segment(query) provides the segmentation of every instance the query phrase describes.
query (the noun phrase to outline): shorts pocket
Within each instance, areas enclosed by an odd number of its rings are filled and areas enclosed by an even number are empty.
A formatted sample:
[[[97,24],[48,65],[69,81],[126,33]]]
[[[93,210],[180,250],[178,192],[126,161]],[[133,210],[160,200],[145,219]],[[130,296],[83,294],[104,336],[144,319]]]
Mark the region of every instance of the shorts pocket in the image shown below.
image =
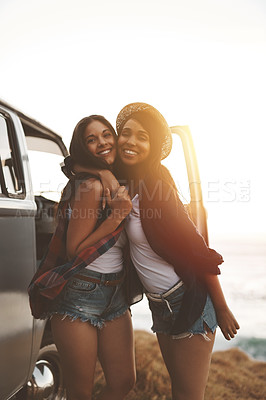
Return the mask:
[[[213,305],[212,301],[209,295],[208,294],[206,302],[202,315],[204,321],[212,331],[217,327],[217,319],[215,309]]]
[[[71,289],[73,291],[84,292],[91,293],[95,291],[97,289],[98,285],[98,284],[91,282],[86,281],[81,279],[73,278],[71,278],[67,286],[67,289]]]
[[[183,287],[178,288],[175,292],[168,296],[167,299],[171,308],[173,311],[174,312],[178,312],[181,306],[183,299],[185,291],[186,290],[184,285],[181,286]]]
[[[149,307],[152,312],[157,314],[158,315],[162,315],[163,313],[163,303],[161,302],[156,302],[149,299],[148,301]]]
[[[167,306],[166,302],[157,302],[150,300],[149,301],[149,305],[151,312],[152,310],[153,321],[156,321],[160,323],[160,321],[168,322],[172,320],[173,317],[172,314]]]

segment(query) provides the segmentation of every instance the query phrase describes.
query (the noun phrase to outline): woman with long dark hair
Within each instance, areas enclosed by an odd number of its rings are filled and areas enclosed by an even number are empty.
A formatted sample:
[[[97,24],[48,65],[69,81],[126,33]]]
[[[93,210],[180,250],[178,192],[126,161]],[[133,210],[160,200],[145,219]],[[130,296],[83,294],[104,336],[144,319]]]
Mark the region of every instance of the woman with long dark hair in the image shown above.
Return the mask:
[[[217,324],[219,325],[226,339],[233,338],[239,327],[224,298],[217,276],[220,272],[219,266],[223,261],[222,256],[208,247],[189,217],[179,197],[173,180],[168,170],[161,164],[161,160],[167,156],[171,149],[171,133],[163,116],[153,107],[144,103],[132,103],[123,108],[117,116],[118,154],[117,176],[127,183],[133,207],[127,218],[125,227],[130,244],[130,255],[144,288],[152,314],[153,322],[152,330],[156,333],[162,354],[171,379],[173,400],[203,400]]]
[[[47,255],[32,281],[29,289],[30,299],[33,315],[38,318],[50,317],[53,336],[60,355],[67,392],[67,399],[72,400],[91,400],[96,361],[98,357],[102,366],[106,381],[106,386],[100,396],[100,400],[122,400],[134,385],[135,373],[132,324],[124,289],[124,274],[122,250],[125,243],[125,234],[123,230],[123,220],[130,211],[132,205],[126,189],[122,186],[118,188],[112,199],[109,195],[108,207],[103,207],[103,186],[100,179],[93,174],[82,173],[72,175],[62,194],[61,200],[58,206],[58,224]],[[102,116],[95,115],[82,119],[75,128],[70,146],[70,155],[73,163],[78,163],[84,168],[98,168],[106,172],[111,171],[116,154],[116,134],[110,123]]]

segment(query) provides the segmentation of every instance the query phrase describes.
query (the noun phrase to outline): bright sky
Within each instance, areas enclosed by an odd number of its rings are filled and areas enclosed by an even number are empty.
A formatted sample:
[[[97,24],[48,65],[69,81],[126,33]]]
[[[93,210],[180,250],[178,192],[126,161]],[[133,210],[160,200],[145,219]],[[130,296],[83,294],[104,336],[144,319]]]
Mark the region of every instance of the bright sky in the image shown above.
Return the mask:
[[[0,27],[1,45],[0,58],[1,88],[0,97],[59,133],[68,145],[75,124],[84,116],[95,113],[102,114],[114,124],[117,113],[125,104],[135,101],[148,102],[160,110],[170,125],[189,125],[194,139],[200,168],[205,204],[209,214],[209,226],[212,233],[266,233],[264,204],[266,196],[265,182],[266,110],[266,2],[262,0],[136,0],[103,0],[99,1],[81,0],[0,0]]]

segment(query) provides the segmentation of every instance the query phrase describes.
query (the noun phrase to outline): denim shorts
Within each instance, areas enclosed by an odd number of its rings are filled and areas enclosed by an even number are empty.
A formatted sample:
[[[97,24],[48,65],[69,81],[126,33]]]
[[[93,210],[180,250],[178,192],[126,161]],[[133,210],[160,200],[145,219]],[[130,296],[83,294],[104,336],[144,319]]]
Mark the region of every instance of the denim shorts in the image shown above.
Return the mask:
[[[110,321],[123,315],[129,307],[127,303],[123,283],[123,281],[115,286],[105,286],[104,281],[120,280],[123,276],[124,272],[103,274],[87,269],[85,269],[78,273],[79,278],[73,276],[68,282],[59,296],[55,300],[50,310],[50,316],[56,314],[60,314],[64,316],[64,318],[68,317],[73,321],[78,318],[84,322],[89,322],[94,326],[101,329],[105,324],[105,322]],[[101,280],[101,283],[94,283],[80,278],[80,276],[89,277]]]
[[[148,299],[153,321],[152,331],[156,333],[164,333],[170,335],[172,326],[180,309],[185,291],[185,286],[181,280],[169,290],[159,295],[157,294],[145,293]],[[173,339],[180,339],[186,337],[191,337],[195,334],[200,334],[207,340],[209,340],[206,334],[206,330],[203,323],[205,323],[213,333],[216,329],[218,325],[217,322],[215,310],[209,294],[207,297],[204,309],[201,315],[187,331],[177,335],[171,335]]]

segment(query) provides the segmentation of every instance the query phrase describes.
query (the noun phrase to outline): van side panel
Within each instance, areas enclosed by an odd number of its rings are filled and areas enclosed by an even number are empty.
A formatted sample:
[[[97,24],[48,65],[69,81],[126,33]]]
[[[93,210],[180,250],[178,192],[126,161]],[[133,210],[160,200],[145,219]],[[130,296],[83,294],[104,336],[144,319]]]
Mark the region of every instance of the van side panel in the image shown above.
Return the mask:
[[[16,161],[21,165],[23,172],[23,178],[25,190],[25,195],[21,198],[14,198],[1,194],[0,199],[0,316],[0,389],[1,399],[8,398],[26,383],[31,367],[31,361],[33,334],[33,318],[30,311],[27,290],[28,285],[32,277],[36,267],[35,215],[36,207],[31,189],[31,183],[28,166],[28,160],[24,134],[20,122],[15,114],[9,112],[8,117],[14,128],[12,134],[17,143]]]
[[[45,152],[41,140],[45,140],[49,146],[49,153],[63,156],[67,156],[67,150],[60,136],[54,132],[0,100],[0,400],[11,399],[20,389],[19,398],[25,398],[27,389],[26,383],[32,378],[32,373],[35,368],[37,359],[40,355],[40,347],[51,342],[50,326],[46,321],[34,319],[31,314],[27,290],[29,284],[48,244],[54,228],[54,207],[56,201],[48,199],[37,192],[35,197],[31,177],[42,183],[41,168],[45,168],[45,162],[41,162],[42,157],[36,158],[37,162],[30,165],[27,139],[33,139],[39,143],[36,151]],[[57,356],[56,361],[49,366],[51,375],[56,376],[55,389],[60,395],[64,392],[62,373]],[[41,357],[48,357],[43,347]],[[34,394],[42,398],[42,393],[36,393],[34,388]]]
[[[1,356],[0,369],[1,382],[0,383],[0,392],[4,397],[9,395],[11,389],[18,388],[24,384],[27,378],[30,365],[33,320],[29,308],[29,304],[27,292],[27,287],[32,276],[33,265],[32,248],[35,243],[34,230],[34,219],[23,215],[18,217],[15,215],[4,215],[1,212],[1,200],[0,203],[0,224],[1,228],[0,235],[0,317],[1,324],[0,337],[0,352]]]

